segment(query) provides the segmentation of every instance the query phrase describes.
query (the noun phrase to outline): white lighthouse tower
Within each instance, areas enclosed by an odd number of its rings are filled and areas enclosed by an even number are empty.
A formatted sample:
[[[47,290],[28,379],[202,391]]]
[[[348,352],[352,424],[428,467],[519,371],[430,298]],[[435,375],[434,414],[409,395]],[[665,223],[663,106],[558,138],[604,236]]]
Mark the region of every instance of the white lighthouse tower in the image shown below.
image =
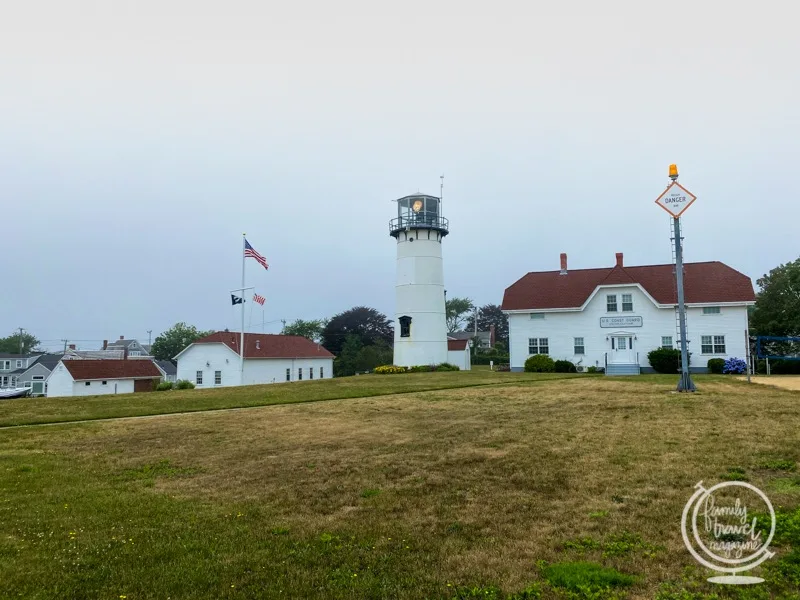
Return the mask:
[[[448,222],[441,214],[441,199],[433,196],[418,194],[397,199],[398,216],[390,221],[390,233],[397,241],[396,303],[394,345],[394,364],[401,366],[430,365],[447,362],[448,352],[442,253],[442,241],[448,233]]]

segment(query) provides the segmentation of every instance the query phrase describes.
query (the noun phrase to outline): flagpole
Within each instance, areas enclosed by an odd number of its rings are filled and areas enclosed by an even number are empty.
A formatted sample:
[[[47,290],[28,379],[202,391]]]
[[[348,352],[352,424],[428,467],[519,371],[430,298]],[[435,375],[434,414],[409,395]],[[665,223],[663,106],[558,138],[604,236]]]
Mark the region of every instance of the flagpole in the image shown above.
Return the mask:
[[[240,385],[244,385],[244,335],[245,303],[242,301],[241,320],[240,357]],[[245,255],[246,233],[243,233],[242,256],[242,288],[245,289]],[[244,290],[242,294],[244,298]]]

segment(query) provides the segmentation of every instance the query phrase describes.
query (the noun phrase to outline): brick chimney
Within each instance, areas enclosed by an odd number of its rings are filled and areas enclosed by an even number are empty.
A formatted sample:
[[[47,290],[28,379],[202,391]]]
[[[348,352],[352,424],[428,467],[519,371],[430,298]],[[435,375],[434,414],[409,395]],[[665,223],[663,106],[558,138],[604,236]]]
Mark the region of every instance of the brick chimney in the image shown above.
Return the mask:
[[[119,339],[122,340],[124,340],[124,336],[122,335],[120,335]]]
[[[493,325],[492,323],[490,326],[490,345],[493,347],[495,343],[496,332],[494,323]]]
[[[74,344],[70,344],[69,347],[69,349],[74,350],[76,350],[76,345]]]
[[[108,346],[108,340],[103,340],[103,350],[107,350]]]
[[[619,252],[617,253],[616,254],[616,267],[618,267],[622,268],[623,266],[623,253]]]
[[[566,275],[567,273],[567,254],[565,253],[561,253],[560,256],[560,274],[562,275]]]

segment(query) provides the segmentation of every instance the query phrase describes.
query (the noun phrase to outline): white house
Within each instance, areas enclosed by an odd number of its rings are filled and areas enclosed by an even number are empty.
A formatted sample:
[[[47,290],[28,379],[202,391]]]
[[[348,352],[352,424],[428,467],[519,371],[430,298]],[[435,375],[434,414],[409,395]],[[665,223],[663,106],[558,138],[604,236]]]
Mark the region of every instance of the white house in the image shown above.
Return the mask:
[[[52,397],[115,394],[152,391],[155,385],[161,378],[161,373],[151,360],[122,360],[108,359],[88,360],[62,359],[55,367],[47,380],[47,396]]]
[[[320,345],[304,337],[272,334],[244,333],[244,360],[243,371],[240,366],[240,332],[216,332],[191,344],[176,356],[178,380],[189,380],[199,388],[205,388],[272,383],[306,380],[328,379],[333,377],[333,354]]]
[[[561,270],[529,273],[506,289],[501,309],[509,316],[510,362],[512,371],[522,371],[527,357],[536,354],[548,354],[554,359],[569,359],[582,371],[591,366],[606,368],[607,374],[634,374],[653,371],[647,358],[648,352],[659,347],[679,348],[676,311],[677,301],[674,264],[624,267],[622,253],[617,253],[615,266],[610,268],[567,270],[567,254],[561,254]],[[684,263],[685,302],[687,309],[687,338],[691,355],[690,371],[705,372],[710,358],[746,357],[748,334],[747,308],[755,303],[754,288],[749,277],[720,262]]]

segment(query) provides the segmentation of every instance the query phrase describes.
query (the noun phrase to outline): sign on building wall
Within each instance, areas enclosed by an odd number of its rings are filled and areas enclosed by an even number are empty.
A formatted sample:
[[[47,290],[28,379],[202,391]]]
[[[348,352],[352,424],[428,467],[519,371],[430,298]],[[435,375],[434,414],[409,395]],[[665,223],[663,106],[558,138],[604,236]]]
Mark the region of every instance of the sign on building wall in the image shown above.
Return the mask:
[[[623,316],[619,317],[600,317],[600,327],[603,328],[630,327],[643,327],[643,318],[640,316]]]

